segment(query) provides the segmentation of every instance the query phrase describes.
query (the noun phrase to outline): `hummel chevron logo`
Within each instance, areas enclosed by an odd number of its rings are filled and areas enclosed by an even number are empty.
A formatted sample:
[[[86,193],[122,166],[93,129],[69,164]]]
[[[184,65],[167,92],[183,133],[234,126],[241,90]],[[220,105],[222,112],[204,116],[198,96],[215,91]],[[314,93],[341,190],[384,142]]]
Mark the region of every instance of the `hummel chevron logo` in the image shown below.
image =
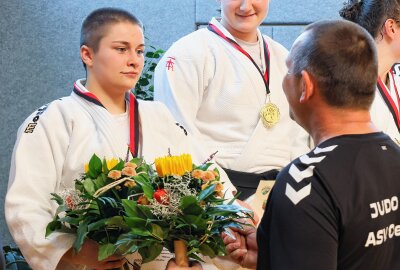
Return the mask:
[[[336,145],[332,145],[334,146],[331,146],[323,148],[316,147],[313,152],[316,154],[327,152],[329,152],[333,150],[338,146]]]
[[[287,182],[286,185],[285,195],[292,201],[295,206],[302,200],[306,197],[310,195],[311,191],[311,182],[305,186],[297,191]],[[292,163],[290,166],[288,173],[298,184],[304,179],[313,176],[314,172],[315,166],[309,166],[301,172],[298,167]],[[309,165],[313,163],[318,163],[322,161],[327,156],[314,157],[310,157],[307,155],[302,155],[299,159],[302,164]],[[323,148],[316,147],[313,152],[316,154],[324,153],[333,151],[338,145],[335,145]]]
[[[289,169],[289,173],[294,179],[297,183],[298,183],[304,179],[305,178],[311,177],[313,174],[313,169],[315,168],[314,166],[310,166],[306,169],[302,171],[301,171],[293,164],[292,164]]]
[[[304,155],[299,158],[302,163],[305,164],[310,165],[308,164],[314,163],[318,163],[322,161],[325,157],[326,156],[316,157],[310,158],[308,155]]]
[[[298,191],[295,191],[292,187],[292,186],[287,183],[286,188],[285,194],[295,205],[310,194],[311,192],[311,183],[309,183],[309,184]]]
[[[298,191],[295,191],[295,190],[291,185],[287,183],[286,188],[285,194],[295,205],[310,194],[311,190],[311,183],[304,187]],[[301,171],[293,164],[292,164],[289,169],[289,173],[297,183],[301,182],[304,179],[312,176],[313,174],[314,166],[310,166],[306,169],[302,171]]]

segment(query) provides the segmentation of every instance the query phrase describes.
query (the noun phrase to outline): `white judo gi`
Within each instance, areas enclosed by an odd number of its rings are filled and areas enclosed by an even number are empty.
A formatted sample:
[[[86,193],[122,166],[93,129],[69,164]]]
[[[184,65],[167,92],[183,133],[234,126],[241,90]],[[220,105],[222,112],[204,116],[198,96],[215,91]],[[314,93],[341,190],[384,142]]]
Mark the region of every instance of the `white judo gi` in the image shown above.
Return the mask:
[[[278,106],[280,111],[280,120],[273,128],[265,128],[260,119],[259,112],[268,99],[263,79],[251,61],[228,42],[209,30],[205,28],[196,31],[180,39],[164,54],[155,71],[155,90],[154,99],[165,103],[176,119],[183,124],[194,137],[203,144],[208,151],[217,149],[216,162],[222,167],[244,172],[259,173],[275,169],[279,170],[288,164],[291,160],[308,151],[308,137],[303,129],[289,118],[289,107],[281,86],[283,78],[287,71],[285,64],[287,50],[282,46],[268,37],[264,36],[270,52],[270,80],[271,102]],[[236,40],[214,17],[210,22],[229,38]],[[262,39],[262,34],[258,30],[258,39]]]
[[[45,231],[47,224],[51,221],[57,206],[51,199],[50,193],[73,187],[75,181],[84,170],[84,163],[88,162],[94,153],[100,157],[125,157],[129,138],[129,117],[127,113],[123,115],[111,115],[105,108],[95,104],[79,96],[73,92],[70,96],[54,101],[40,108],[26,119],[19,129],[11,163],[9,187],[5,202],[5,213],[8,226],[15,241],[22,251],[31,267],[36,270],[67,269],[82,269],[69,265],[61,264],[57,266],[64,253],[70,249],[75,238],[73,234],[57,233],[52,233],[46,240]],[[196,150],[191,140],[176,123],[166,107],[158,102],[151,102],[139,101],[140,143],[139,155],[143,156],[147,162],[151,162],[157,157],[168,155],[168,149],[173,154],[191,153],[195,163],[204,161],[207,157]],[[143,266],[142,269],[165,269],[166,260],[152,266]],[[231,184],[220,170],[227,189],[231,188]],[[87,91],[79,80],[75,84],[83,91]]]
[[[395,142],[400,145],[400,133],[396,125],[396,123],[390,111],[388,106],[385,102],[381,94],[377,88],[374,100],[371,106],[370,112],[371,114],[371,118],[373,122],[377,127],[379,129],[390,136]],[[393,76],[393,77],[389,74],[390,85],[387,89],[395,105],[397,110],[399,111],[400,104],[398,104],[397,95],[395,89],[395,85],[399,94],[400,94],[400,78],[398,74]]]

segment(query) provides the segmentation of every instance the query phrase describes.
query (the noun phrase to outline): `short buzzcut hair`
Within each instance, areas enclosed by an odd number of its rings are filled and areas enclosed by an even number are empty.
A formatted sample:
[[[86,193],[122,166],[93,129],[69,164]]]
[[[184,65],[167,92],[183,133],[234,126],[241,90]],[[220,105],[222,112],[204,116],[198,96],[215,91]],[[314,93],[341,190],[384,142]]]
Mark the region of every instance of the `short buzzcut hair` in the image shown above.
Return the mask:
[[[143,30],[143,26],[140,20],[138,19],[132,14],[122,9],[114,8],[100,8],[90,13],[85,19],[82,24],[81,31],[80,46],[85,45],[93,49],[94,52],[97,52],[101,40],[104,36],[108,27],[111,25],[122,22],[129,22],[135,25],[140,26]]]
[[[299,76],[304,69],[315,79],[317,84],[326,103],[332,106],[336,107],[360,109],[369,109],[373,100],[376,88],[378,72],[378,67],[377,54],[374,41],[367,31],[354,23],[343,20],[331,20],[327,21],[321,21],[308,25],[303,32],[308,32],[304,41],[292,49],[291,56],[293,63],[293,74]]]

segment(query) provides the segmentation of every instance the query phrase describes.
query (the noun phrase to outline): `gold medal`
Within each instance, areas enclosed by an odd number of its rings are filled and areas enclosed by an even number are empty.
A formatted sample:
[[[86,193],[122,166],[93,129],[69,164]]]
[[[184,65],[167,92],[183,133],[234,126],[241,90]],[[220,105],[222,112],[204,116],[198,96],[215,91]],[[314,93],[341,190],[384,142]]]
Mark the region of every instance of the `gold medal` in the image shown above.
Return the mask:
[[[280,118],[280,114],[279,109],[276,105],[270,102],[267,102],[262,108],[260,112],[260,117],[263,123],[263,124],[266,128],[270,128],[272,127],[279,122]]]

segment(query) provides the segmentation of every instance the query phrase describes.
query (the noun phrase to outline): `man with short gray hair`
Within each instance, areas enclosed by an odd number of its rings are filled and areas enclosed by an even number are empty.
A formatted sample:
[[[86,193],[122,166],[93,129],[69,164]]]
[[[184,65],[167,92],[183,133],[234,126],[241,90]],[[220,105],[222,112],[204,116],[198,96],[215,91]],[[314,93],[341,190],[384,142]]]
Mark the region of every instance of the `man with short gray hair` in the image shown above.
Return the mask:
[[[373,39],[365,30],[353,23],[345,21],[322,21],[310,25],[295,42],[287,59],[288,73],[283,80],[283,87],[290,106],[290,116],[311,135],[316,145],[315,149],[295,160],[282,170],[270,195],[266,210],[256,233],[256,229],[235,230],[236,240],[225,234],[224,239],[231,257],[243,266],[251,268],[274,270],[290,269],[303,270],[318,269],[331,270],[342,269],[385,270],[400,269],[398,253],[400,249],[400,211],[399,207],[400,187],[400,148],[386,134],[379,132],[371,121],[369,109],[374,97],[378,69],[377,55]]]

